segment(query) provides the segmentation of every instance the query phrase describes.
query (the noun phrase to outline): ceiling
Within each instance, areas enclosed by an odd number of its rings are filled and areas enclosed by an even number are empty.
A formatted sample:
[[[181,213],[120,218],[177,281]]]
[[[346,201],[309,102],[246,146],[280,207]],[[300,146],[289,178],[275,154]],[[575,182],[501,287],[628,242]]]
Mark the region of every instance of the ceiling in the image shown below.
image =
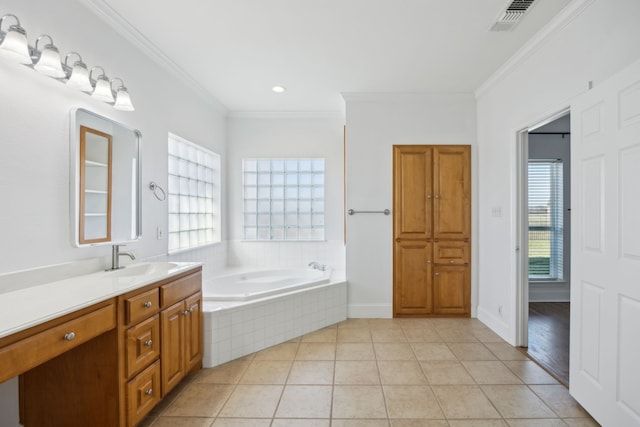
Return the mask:
[[[571,0],[536,0],[516,29],[509,32],[490,32],[490,28],[510,0],[183,0],[179,2],[164,0],[83,0],[108,15],[115,29],[150,43],[203,89],[217,99],[231,112],[336,112],[345,109],[341,92],[390,92],[399,93],[432,92],[472,92]],[[281,94],[272,93],[273,85],[284,85],[288,90]]]

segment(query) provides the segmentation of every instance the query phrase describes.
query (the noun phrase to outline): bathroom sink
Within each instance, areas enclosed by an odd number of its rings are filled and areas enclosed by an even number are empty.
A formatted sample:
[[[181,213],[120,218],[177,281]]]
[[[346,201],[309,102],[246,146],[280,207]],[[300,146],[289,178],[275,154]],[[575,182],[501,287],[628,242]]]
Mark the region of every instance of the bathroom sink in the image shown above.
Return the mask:
[[[114,271],[108,271],[107,274],[113,277],[122,277],[141,276],[162,273],[166,273],[175,268],[179,265],[171,262],[153,262],[149,263],[136,264]]]

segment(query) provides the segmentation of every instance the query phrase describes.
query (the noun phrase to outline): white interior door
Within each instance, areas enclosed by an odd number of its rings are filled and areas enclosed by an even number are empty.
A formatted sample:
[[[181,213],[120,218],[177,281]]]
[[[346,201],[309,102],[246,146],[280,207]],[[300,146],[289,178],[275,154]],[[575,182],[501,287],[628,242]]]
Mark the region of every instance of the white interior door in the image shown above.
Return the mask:
[[[572,245],[570,383],[570,392],[603,426],[640,426],[640,60],[583,95],[572,106],[572,157],[573,161],[572,184],[572,209],[573,219]]]

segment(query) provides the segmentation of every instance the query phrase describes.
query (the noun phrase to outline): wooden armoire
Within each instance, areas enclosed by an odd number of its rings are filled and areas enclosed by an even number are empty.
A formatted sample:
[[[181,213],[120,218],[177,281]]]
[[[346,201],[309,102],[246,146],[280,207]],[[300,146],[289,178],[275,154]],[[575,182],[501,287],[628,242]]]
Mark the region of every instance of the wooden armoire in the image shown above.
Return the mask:
[[[470,272],[471,202],[470,145],[394,145],[393,150],[393,246],[393,305],[394,317],[470,317]]]

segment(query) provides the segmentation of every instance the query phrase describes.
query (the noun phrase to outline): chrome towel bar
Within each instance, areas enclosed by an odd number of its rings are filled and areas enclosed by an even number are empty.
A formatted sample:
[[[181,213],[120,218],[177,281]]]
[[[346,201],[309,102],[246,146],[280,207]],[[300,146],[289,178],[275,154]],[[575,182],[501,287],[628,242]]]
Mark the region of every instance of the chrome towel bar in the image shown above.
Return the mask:
[[[382,211],[357,211],[353,209],[350,209],[346,212],[350,215],[365,213],[381,213],[385,215],[390,215],[391,211],[389,209],[385,209]]]

